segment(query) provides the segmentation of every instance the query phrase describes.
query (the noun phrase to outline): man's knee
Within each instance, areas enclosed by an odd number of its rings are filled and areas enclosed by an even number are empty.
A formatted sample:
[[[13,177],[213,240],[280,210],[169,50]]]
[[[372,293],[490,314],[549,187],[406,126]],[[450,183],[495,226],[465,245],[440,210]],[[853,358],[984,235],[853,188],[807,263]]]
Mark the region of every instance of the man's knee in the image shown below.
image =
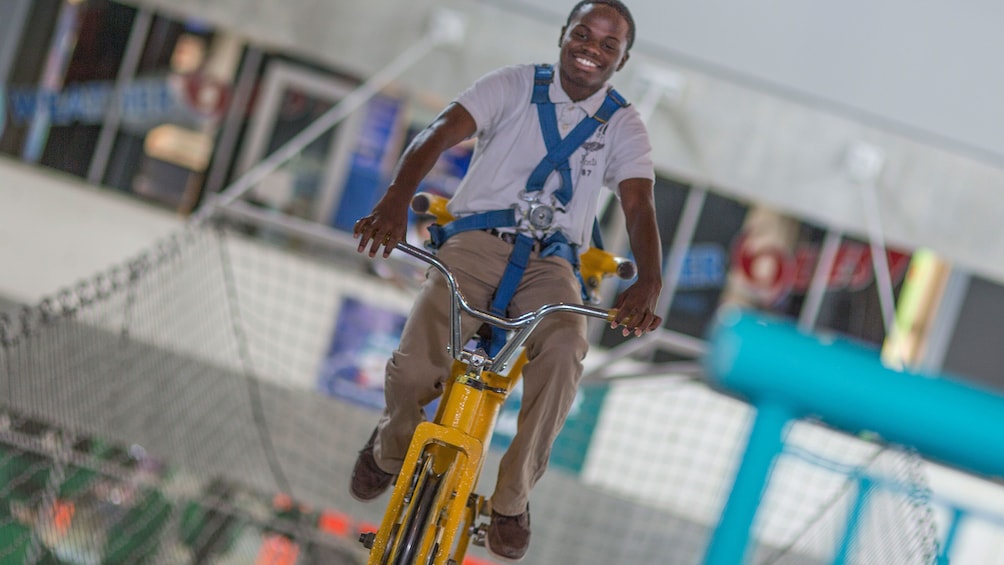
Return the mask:
[[[439,371],[432,369],[423,369],[420,363],[411,360],[410,356],[405,356],[397,350],[387,362],[386,368],[385,391],[387,395],[388,404],[395,401],[400,402],[416,403],[423,406],[433,400],[442,392],[442,378]]]

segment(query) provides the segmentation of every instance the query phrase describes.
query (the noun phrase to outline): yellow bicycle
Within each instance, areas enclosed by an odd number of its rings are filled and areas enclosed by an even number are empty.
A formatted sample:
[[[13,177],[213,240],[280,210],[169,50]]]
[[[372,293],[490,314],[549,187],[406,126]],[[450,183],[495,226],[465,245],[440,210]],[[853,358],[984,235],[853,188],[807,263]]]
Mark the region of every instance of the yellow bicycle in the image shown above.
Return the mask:
[[[454,357],[451,373],[433,421],[421,423],[415,432],[378,532],[362,533],[359,541],[370,550],[369,565],[461,565],[471,542],[483,546],[487,522],[477,523],[480,517],[490,515],[489,500],[474,492],[501,406],[518,381],[527,357],[519,350],[543,317],[559,312],[570,312],[608,320],[613,320],[613,311],[586,305],[568,304],[549,304],[517,318],[503,318],[475,308],[465,301],[449,268],[432,254],[406,243],[398,243],[397,249],[428,263],[443,274],[451,290],[451,352]],[[634,278],[634,264],[593,247],[581,257],[580,269],[587,288],[595,299],[602,278],[613,275],[626,279]],[[461,312],[511,333],[504,347],[492,358],[481,348],[468,352],[461,345],[460,318]],[[443,198],[419,193],[411,203],[416,212],[434,214],[440,224],[450,220]]]

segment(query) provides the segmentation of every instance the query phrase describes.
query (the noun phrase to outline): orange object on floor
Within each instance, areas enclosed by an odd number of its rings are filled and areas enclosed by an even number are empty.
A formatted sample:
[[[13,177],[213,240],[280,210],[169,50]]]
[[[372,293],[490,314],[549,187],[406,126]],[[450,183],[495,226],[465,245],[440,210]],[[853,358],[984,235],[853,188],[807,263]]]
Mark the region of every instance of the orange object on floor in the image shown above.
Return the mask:
[[[299,547],[296,543],[282,535],[274,534],[267,534],[264,538],[254,565],[295,565],[297,561],[299,552]]]
[[[71,501],[64,501],[56,500],[53,504],[51,511],[52,515],[52,523],[57,532],[62,535],[68,531],[75,513],[75,504]]]
[[[351,529],[352,519],[346,514],[328,510],[321,512],[321,513],[318,522],[318,529],[324,532],[332,534],[339,537],[345,537],[349,535]]]

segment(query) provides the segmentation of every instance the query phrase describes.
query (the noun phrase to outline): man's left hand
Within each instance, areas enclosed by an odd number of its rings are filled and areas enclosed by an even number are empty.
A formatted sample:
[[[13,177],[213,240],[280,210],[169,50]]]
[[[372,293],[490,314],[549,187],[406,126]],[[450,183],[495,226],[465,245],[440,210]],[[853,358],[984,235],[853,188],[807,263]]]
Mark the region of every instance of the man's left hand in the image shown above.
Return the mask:
[[[663,319],[654,312],[661,290],[661,282],[653,282],[649,283],[639,280],[626,289],[616,300],[614,307],[617,311],[611,323],[611,328],[623,326],[622,334],[627,336],[633,332],[637,336],[656,329],[660,327]]]

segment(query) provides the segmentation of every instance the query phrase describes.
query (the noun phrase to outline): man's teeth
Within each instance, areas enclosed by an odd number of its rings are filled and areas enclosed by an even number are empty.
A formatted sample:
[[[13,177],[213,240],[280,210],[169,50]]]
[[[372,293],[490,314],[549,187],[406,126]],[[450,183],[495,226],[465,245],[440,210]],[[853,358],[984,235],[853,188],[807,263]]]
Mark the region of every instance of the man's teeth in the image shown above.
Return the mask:
[[[582,65],[590,67],[597,67],[597,66],[594,62],[581,58],[576,58],[576,62],[577,62]]]

